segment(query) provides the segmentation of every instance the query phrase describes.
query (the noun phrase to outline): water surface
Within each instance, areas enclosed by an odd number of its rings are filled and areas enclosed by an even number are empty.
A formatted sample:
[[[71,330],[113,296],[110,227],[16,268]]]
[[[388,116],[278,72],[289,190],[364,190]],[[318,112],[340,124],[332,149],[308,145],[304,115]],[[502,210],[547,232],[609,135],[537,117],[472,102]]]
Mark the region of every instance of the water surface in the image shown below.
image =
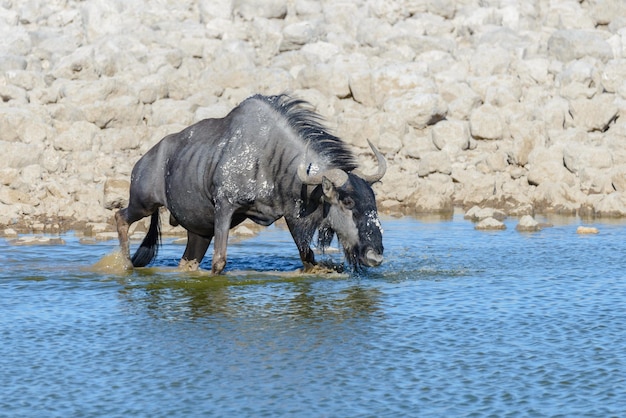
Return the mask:
[[[178,273],[174,269],[184,248],[165,240],[155,267],[124,274],[91,271],[88,267],[117,248],[115,241],[83,246],[75,235],[64,234],[65,246],[14,246],[0,239],[0,417],[122,416],[155,417],[192,416],[533,416],[622,416],[626,410],[626,286],[623,272],[625,223],[593,223],[601,232],[597,235],[576,235],[577,219],[557,220],[554,227],[530,234],[516,233],[514,219],[507,221],[507,231],[475,232],[473,224],[457,216],[449,221],[384,219],[385,261],[381,267],[350,275],[293,275],[301,263],[288,231],[272,226],[255,238],[230,244],[228,274],[221,277]],[[201,265],[210,269],[210,258]]]

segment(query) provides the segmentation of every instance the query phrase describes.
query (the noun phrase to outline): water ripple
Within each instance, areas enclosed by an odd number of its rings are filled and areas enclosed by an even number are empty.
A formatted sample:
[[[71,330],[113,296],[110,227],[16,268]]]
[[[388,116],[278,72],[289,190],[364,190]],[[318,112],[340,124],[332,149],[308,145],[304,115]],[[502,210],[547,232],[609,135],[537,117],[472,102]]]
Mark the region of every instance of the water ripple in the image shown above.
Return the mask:
[[[382,267],[351,275],[319,276],[293,274],[300,262],[288,232],[273,227],[256,238],[233,245],[229,252],[229,274],[219,277],[174,271],[183,247],[166,242],[155,267],[126,274],[91,271],[85,268],[116,248],[114,242],[80,246],[77,236],[67,235],[63,246],[13,247],[0,240],[0,368],[4,373],[0,386],[0,416],[27,417],[46,411],[46,416],[132,416],[161,417],[202,415],[235,416],[586,416],[591,417],[620,416],[626,408],[626,360],[626,315],[621,307],[626,301],[623,254],[624,224],[599,225],[599,235],[585,238],[575,234],[576,223],[563,223],[535,234],[518,234],[510,224],[508,230],[492,234],[475,231],[471,223],[459,219],[435,223],[404,219],[384,221],[386,260]]]

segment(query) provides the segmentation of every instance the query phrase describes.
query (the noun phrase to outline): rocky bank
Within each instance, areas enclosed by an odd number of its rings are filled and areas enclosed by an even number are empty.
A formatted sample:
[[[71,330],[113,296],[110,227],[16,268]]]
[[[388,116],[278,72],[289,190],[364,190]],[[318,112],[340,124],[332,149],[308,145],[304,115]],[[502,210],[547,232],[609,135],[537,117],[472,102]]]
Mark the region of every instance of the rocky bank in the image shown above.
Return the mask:
[[[310,101],[337,135],[353,145],[366,169],[375,167],[366,140],[371,139],[389,159],[388,174],[375,188],[383,213],[449,213],[455,208],[490,207],[515,216],[546,212],[595,216],[626,216],[626,2],[609,0],[331,0],[0,0],[0,214],[0,224],[33,231],[63,229],[85,224],[102,229],[127,198],[130,173],[135,161],[162,137],[206,117],[221,117],[249,95],[287,92]]]

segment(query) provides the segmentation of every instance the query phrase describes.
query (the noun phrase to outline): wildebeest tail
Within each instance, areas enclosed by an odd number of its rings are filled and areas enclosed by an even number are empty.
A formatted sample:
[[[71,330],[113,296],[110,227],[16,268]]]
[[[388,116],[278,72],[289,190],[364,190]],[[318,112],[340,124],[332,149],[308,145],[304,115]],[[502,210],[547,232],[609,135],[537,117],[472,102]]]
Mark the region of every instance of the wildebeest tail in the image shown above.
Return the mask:
[[[151,221],[149,229],[144,239],[132,258],[132,263],[134,267],[143,267],[150,263],[157,253],[158,247],[160,244],[160,221],[159,212],[157,209],[151,216]]]

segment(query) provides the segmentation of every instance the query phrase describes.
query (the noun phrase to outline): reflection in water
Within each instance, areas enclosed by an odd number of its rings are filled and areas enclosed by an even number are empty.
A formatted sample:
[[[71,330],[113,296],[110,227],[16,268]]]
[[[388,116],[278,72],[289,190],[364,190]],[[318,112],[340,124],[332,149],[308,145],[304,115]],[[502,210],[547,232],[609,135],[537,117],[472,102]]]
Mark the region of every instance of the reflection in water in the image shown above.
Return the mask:
[[[379,310],[380,291],[375,288],[367,288],[359,285],[358,280],[336,275],[323,276],[271,275],[263,276],[256,272],[256,278],[241,276],[194,276],[184,273],[163,275],[144,272],[142,280],[135,280],[126,284],[120,294],[139,311],[144,308],[152,315],[161,319],[174,320],[194,319],[216,317],[230,318],[241,317],[262,317],[269,314],[304,320],[343,319],[375,313]],[[341,290],[337,291],[337,283],[342,283]]]

